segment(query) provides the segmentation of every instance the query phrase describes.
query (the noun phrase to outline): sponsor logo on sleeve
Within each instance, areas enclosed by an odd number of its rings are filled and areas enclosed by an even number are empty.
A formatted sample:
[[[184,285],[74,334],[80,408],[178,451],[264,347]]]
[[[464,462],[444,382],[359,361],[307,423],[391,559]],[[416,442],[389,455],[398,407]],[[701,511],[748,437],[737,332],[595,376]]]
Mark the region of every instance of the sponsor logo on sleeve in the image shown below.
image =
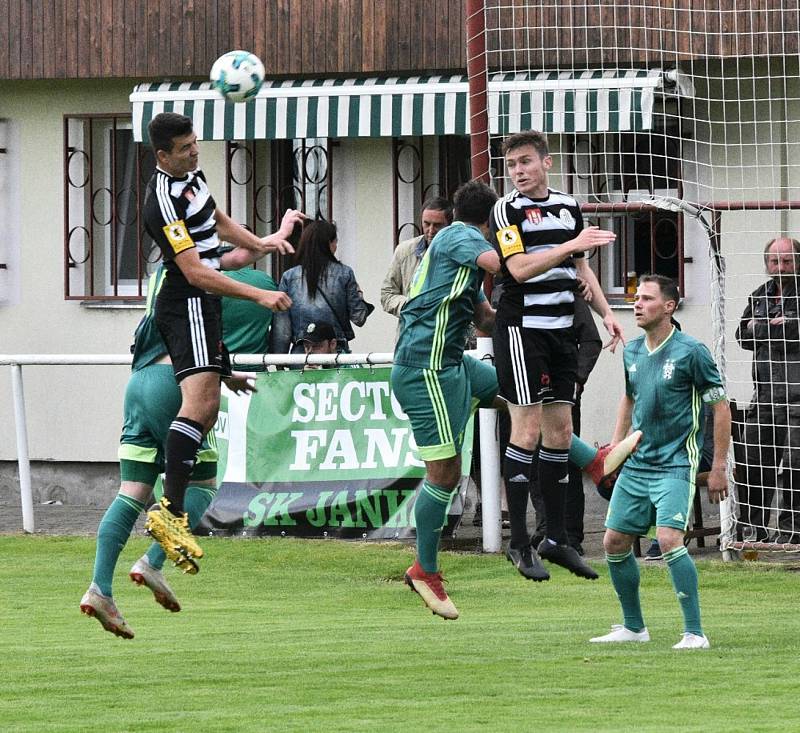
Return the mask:
[[[183,220],[179,220],[162,227],[165,235],[175,254],[179,253],[194,246],[194,243]]]
[[[524,253],[525,250],[519,230],[516,224],[503,228],[498,231],[496,235],[502,256],[505,258],[517,253]]]

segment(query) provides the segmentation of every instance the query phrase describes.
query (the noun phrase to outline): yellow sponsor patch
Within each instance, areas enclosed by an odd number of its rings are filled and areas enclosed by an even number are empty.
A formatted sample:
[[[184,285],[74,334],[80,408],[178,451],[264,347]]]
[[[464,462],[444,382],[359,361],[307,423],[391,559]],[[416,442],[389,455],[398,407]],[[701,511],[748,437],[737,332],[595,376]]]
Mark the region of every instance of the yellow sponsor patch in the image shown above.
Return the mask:
[[[163,230],[175,254],[179,253],[194,246],[194,243],[189,233],[183,220],[178,220],[163,227]]]
[[[512,225],[498,230],[496,234],[497,240],[501,250],[502,255],[505,259],[514,254],[526,252],[525,250],[520,232],[516,225]]]

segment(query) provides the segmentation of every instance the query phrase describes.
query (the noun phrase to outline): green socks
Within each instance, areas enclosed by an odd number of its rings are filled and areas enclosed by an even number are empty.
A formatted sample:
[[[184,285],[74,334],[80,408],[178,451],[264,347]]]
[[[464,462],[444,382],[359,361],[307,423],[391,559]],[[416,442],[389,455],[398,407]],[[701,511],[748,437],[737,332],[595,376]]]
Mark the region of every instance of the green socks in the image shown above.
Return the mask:
[[[216,494],[216,487],[207,486],[188,485],[184,499],[184,506],[188,516],[189,527],[193,529],[199,524],[200,520]],[[159,570],[163,568],[166,556],[162,548],[157,542],[153,542],[146,554],[149,562],[152,567]]]
[[[437,556],[441,531],[446,521],[447,511],[452,495],[452,491],[429,483],[428,479],[424,480],[415,504],[415,513],[417,556],[419,563],[425,572],[432,573],[437,571]]]
[[[688,552],[687,547],[681,546],[662,555],[667,564],[674,588],[680,604],[684,618],[684,631],[702,636],[703,634],[700,617],[698,578],[696,567]]]
[[[132,498],[119,493],[106,511],[98,527],[93,581],[103,595],[111,596],[114,570],[121,551],[128,539],[138,517],[144,508],[144,504]]]
[[[639,594],[640,575],[638,563],[630,548],[625,554],[607,554],[606,558],[612,583],[621,605],[623,613],[623,625],[631,631],[640,632],[645,626],[642,615]]]
[[[598,449],[582,440],[582,439],[573,433],[569,449],[569,461],[580,469],[584,469],[597,455]]]

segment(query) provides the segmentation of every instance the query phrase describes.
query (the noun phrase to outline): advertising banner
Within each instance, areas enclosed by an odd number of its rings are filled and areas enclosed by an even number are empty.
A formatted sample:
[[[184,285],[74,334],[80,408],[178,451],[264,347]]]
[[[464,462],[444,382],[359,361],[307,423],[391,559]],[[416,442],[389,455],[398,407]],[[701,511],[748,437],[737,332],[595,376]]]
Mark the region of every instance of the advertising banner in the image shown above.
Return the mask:
[[[259,373],[256,381],[257,393],[238,396],[224,390],[215,432],[220,455],[218,471],[219,491],[198,527],[196,534],[279,535],[376,539],[398,539],[414,537],[414,499],[424,474],[424,464],[418,457],[409,421],[390,390],[390,367],[295,370]],[[443,534],[447,536],[458,526],[464,506],[464,487],[452,500]],[[465,443],[463,466],[471,465],[471,425]]]

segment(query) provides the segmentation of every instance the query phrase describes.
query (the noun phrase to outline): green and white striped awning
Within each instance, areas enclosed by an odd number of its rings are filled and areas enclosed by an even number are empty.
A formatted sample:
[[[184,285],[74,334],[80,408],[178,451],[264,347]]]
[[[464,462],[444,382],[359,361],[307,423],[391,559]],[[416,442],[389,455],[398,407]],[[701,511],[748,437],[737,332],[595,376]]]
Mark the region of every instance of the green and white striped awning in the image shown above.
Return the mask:
[[[380,137],[468,134],[470,117],[467,79],[463,76],[420,76],[403,78],[342,79],[266,81],[254,101],[238,104],[226,103],[208,83],[155,83],[138,85],[130,96],[135,140],[147,142],[147,126],[151,118],[162,111],[176,111],[192,118],[198,138],[208,140]],[[659,70],[616,70],[610,71],[517,73],[495,74],[489,79],[488,96],[490,132],[498,136],[525,129],[536,129],[546,132],[614,132],[652,128],[654,94],[662,85],[664,73]]]

